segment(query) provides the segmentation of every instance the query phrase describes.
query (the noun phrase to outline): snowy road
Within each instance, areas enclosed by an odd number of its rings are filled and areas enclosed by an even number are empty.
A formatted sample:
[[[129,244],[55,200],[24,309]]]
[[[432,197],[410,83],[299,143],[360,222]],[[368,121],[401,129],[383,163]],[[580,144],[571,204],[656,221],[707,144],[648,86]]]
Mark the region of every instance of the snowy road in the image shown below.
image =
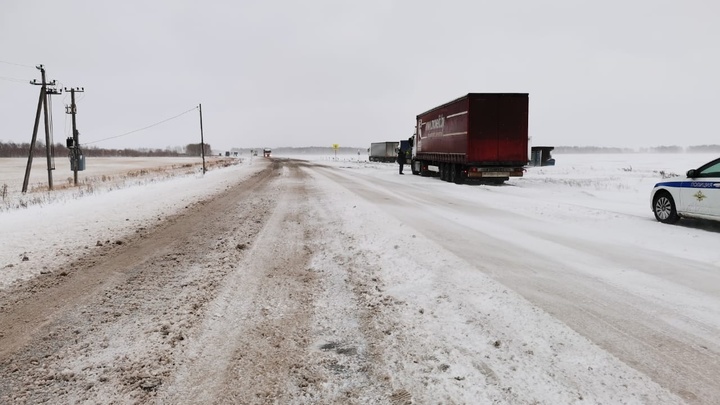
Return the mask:
[[[601,212],[600,220],[589,220],[598,209],[576,204],[550,204],[534,196],[504,194],[501,199],[492,196],[487,204],[483,195],[503,193],[503,187],[478,186],[475,194],[453,194],[452,185],[437,180],[414,177],[400,182],[352,173],[341,175],[329,170],[326,175],[359,195],[363,196],[409,227],[521,295],[596,344],[690,403],[720,403],[720,385],[716,378],[720,373],[720,262],[691,261],[693,246],[686,229],[665,226],[654,221],[649,212],[642,218],[631,213]],[[576,221],[559,222],[542,214],[543,210],[557,212],[577,210]],[[655,249],[637,245],[634,241],[638,237],[659,242]],[[715,249],[706,242],[695,246],[700,257]],[[700,231],[712,243],[720,242],[717,232],[709,233]],[[531,213],[516,209],[521,205],[530,206]],[[676,250],[685,250],[684,258],[675,255]],[[627,235],[628,221],[634,232]],[[682,237],[689,239],[687,243],[677,242]],[[451,188],[446,194],[439,188]]]
[[[145,184],[140,191],[116,190],[103,201],[103,218],[87,216],[82,226],[58,236],[43,235],[26,260],[5,265],[6,278],[0,294],[0,403],[210,403],[545,404],[574,403],[711,404],[720,402],[720,387],[713,378],[720,374],[720,258],[712,250],[720,241],[720,232],[694,223],[670,228],[652,221],[648,209],[600,200],[585,188],[575,194],[539,193],[532,180],[502,187],[458,186],[419,176],[398,176],[384,167],[274,159],[208,173],[208,179],[192,180],[192,188],[214,183],[203,198],[191,197],[186,183]],[[41,215],[18,213],[1,219],[19,238],[44,222]],[[71,215],[82,201],[53,208],[53,215]],[[144,208],[118,214],[130,202]],[[85,249],[69,249],[74,242]]]

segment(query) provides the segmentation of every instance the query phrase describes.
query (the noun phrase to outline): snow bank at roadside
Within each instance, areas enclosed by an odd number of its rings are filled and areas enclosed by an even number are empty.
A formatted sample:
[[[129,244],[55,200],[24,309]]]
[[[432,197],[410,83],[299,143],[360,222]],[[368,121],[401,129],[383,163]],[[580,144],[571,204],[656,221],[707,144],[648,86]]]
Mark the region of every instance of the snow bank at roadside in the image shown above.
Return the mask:
[[[114,243],[142,228],[146,228],[180,211],[190,205],[224,190],[234,183],[259,171],[267,165],[267,161],[260,159],[243,161],[238,160],[238,164],[224,168],[208,171],[204,176],[200,173],[163,179],[157,178],[142,185],[95,192],[79,196],[60,192],[55,202],[49,204],[35,205],[22,209],[0,212],[0,222],[2,229],[0,237],[0,290],[18,280],[30,278],[42,272],[56,268],[78,256],[82,251],[93,248],[99,243]]]

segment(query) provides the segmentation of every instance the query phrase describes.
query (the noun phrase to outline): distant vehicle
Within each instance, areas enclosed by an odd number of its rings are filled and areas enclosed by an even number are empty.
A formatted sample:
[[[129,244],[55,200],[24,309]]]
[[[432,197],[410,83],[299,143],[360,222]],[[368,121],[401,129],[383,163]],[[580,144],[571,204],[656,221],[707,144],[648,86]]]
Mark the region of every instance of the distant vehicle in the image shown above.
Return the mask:
[[[697,168],[688,171],[685,179],[661,182],[656,184],[653,189],[651,195],[652,210],[657,220],[663,223],[672,224],[685,217],[720,221],[720,157]]]
[[[399,147],[400,143],[398,142],[381,142],[377,143],[371,143],[371,146],[369,150],[369,161],[378,162],[395,162],[397,158],[397,151]]]
[[[411,163],[412,172],[423,176],[438,175],[442,180],[461,184],[468,180],[478,180],[494,183],[501,183],[512,177],[521,177],[529,160],[528,151],[528,93],[470,93],[464,96],[418,115],[415,135],[411,139],[413,145]]]
[[[271,157],[271,149],[269,148],[264,148],[263,151],[263,156],[266,157]]]
[[[554,147],[546,146],[531,146],[531,157],[529,165],[532,166],[555,166],[555,160],[552,156],[551,153]]]

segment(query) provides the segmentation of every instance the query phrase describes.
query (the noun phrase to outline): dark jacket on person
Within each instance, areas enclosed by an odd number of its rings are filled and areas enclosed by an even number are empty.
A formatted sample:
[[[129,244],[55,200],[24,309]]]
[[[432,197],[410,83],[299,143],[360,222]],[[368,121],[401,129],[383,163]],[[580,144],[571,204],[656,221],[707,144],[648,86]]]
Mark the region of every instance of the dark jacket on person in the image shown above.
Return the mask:
[[[402,165],[406,164],[406,155],[405,151],[398,151],[397,163]]]

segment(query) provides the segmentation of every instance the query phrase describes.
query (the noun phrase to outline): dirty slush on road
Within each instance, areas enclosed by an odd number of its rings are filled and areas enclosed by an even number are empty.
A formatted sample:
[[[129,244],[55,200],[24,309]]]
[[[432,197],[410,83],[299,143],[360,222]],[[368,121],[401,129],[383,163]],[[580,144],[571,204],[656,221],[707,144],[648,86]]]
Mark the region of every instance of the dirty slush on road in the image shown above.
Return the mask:
[[[410,403],[410,393],[393,385],[383,364],[382,340],[387,338],[389,321],[376,303],[383,301],[382,283],[358,253],[344,248],[342,237],[328,244],[328,235],[341,234],[342,219],[329,217],[322,209],[322,191],[314,188],[301,162],[275,161],[262,171],[217,195],[189,206],[185,211],[115,243],[106,244],[72,263],[12,286],[0,296],[0,403],[309,403]]]

